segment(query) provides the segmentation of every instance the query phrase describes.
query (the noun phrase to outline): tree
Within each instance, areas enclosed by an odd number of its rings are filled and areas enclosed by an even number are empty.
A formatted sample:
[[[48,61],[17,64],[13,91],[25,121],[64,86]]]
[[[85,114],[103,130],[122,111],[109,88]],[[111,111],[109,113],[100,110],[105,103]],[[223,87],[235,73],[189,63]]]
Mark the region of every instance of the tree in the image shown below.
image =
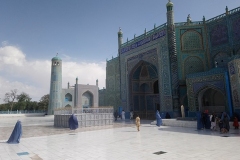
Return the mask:
[[[18,103],[17,104],[19,110],[25,110],[27,106],[31,101],[31,99],[29,95],[27,93],[23,92],[21,94],[17,96]]]
[[[45,95],[42,97],[41,98],[38,104],[39,104],[39,110],[45,110],[45,112],[48,108],[49,100],[49,94]]]
[[[13,106],[14,102],[17,97],[17,89],[13,89],[15,90],[11,90],[11,91],[6,93],[5,96],[4,101],[10,105],[10,111],[12,111]]]
[[[3,111],[7,111],[7,104],[0,104],[0,110]]]
[[[28,102],[32,99],[30,97],[27,93],[23,92],[21,94],[17,96],[18,103],[19,102],[24,102],[22,101]]]
[[[26,107],[27,110],[38,110],[38,102],[34,101],[32,101],[28,103]]]

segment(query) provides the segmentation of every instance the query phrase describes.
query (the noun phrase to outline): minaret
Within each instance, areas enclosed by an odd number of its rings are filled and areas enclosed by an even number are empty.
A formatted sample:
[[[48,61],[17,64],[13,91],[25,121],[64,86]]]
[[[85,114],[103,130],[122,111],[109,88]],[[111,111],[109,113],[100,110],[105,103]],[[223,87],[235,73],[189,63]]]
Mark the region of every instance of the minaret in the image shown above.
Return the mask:
[[[179,87],[178,68],[177,58],[176,45],[175,29],[174,20],[174,16],[173,7],[173,3],[169,0],[170,1],[166,4],[167,10],[167,26],[168,42],[169,54],[170,60],[171,78],[172,88],[173,106],[173,110],[176,111],[178,110],[179,104],[178,96],[179,92]]]
[[[62,99],[61,95],[62,89],[62,60],[57,56],[52,58],[51,69],[51,74],[50,89],[49,104],[48,111],[48,115],[50,115],[54,114],[54,109],[63,107],[62,106]]]
[[[75,98],[73,99],[75,99],[74,103],[74,107],[78,107],[78,77],[76,77],[76,81],[74,89],[75,93]]]
[[[120,91],[121,94],[121,89],[120,85],[121,87],[121,57],[120,59],[121,54],[121,50],[120,49],[122,44],[123,34],[121,28],[119,28],[118,37],[118,55],[119,59],[118,57],[119,61],[119,65],[118,63],[119,67],[119,70],[120,78],[119,82],[120,80],[119,85],[120,83],[119,89],[120,87]],[[120,93],[120,96],[119,98],[121,102],[121,95]],[[105,80],[105,85],[106,83],[106,78]],[[128,39],[127,42],[128,44]]]
[[[121,49],[120,48],[122,44],[123,32],[122,34],[121,28],[119,28],[118,37],[118,49]],[[119,50],[119,54],[120,54],[120,50]]]
[[[96,81],[96,86],[98,86],[98,78]]]

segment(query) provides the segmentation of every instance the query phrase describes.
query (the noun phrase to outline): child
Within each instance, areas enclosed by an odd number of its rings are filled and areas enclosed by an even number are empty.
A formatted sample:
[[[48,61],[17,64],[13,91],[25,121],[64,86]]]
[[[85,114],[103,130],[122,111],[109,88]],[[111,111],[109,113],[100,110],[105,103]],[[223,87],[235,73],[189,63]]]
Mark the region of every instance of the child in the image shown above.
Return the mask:
[[[139,129],[140,125],[140,120],[139,115],[137,115],[136,119],[135,123],[136,121],[137,130],[140,131]]]
[[[239,127],[239,125],[237,117],[234,117],[233,125],[235,128],[236,129],[240,128]]]
[[[219,126],[220,120],[221,119],[216,116],[215,121],[216,119],[216,122],[215,131],[220,130],[220,124]]]

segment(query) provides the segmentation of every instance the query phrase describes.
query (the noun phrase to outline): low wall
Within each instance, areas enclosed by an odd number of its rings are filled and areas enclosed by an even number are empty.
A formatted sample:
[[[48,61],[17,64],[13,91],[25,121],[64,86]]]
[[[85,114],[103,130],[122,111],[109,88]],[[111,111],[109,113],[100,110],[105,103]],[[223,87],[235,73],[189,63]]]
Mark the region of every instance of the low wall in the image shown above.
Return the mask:
[[[41,116],[45,116],[45,113],[25,113],[23,114],[0,114],[0,117],[32,117]]]
[[[98,107],[96,108],[61,108],[54,110],[54,126],[57,127],[63,127],[68,128],[69,126],[69,124],[68,124],[70,116],[73,114],[77,117],[78,121],[79,127],[101,126],[108,125],[112,125],[114,120],[113,113],[114,110],[113,107],[109,107],[103,108]]]
[[[97,126],[112,125],[113,123],[114,118],[112,113],[83,113],[81,114],[73,114],[77,117],[78,121],[79,127],[84,127]],[[68,121],[69,123],[69,119],[71,115],[72,114],[66,114],[62,115],[54,115],[54,126],[57,127],[61,127],[68,128],[69,126]]]

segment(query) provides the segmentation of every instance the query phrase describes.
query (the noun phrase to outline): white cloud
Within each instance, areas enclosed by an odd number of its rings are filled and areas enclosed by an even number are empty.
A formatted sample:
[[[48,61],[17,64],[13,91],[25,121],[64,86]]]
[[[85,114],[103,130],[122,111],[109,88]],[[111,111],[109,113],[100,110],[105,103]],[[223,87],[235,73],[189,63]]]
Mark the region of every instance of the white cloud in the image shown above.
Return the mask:
[[[23,54],[21,50],[13,46],[5,46],[0,48],[0,65],[4,65],[5,64],[7,65],[22,66],[25,61],[25,55]]]
[[[28,93],[32,99],[38,101],[45,94],[49,93],[50,81],[51,64],[51,60],[27,60],[25,54],[18,48],[14,46],[4,46],[0,48],[0,99],[0,103],[3,103],[5,93],[11,91],[9,90],[18,89],[18,93],[23,92]],[[68,57],[68,60],[64,59],[62,67],[62,82],[63,88],[67,88],[67,84],[69,81],[71,85],[75,84],[76,77],[78,77],[78,84],[86,84],[95,85],[98,78],[99,82],[99,88],[105,87],[105,79],[106,75],[105,66],[106,66],[105,62],[93,63],[81,62],[77,62],[69,61],[72,59],[66,55],[63,57]]]

